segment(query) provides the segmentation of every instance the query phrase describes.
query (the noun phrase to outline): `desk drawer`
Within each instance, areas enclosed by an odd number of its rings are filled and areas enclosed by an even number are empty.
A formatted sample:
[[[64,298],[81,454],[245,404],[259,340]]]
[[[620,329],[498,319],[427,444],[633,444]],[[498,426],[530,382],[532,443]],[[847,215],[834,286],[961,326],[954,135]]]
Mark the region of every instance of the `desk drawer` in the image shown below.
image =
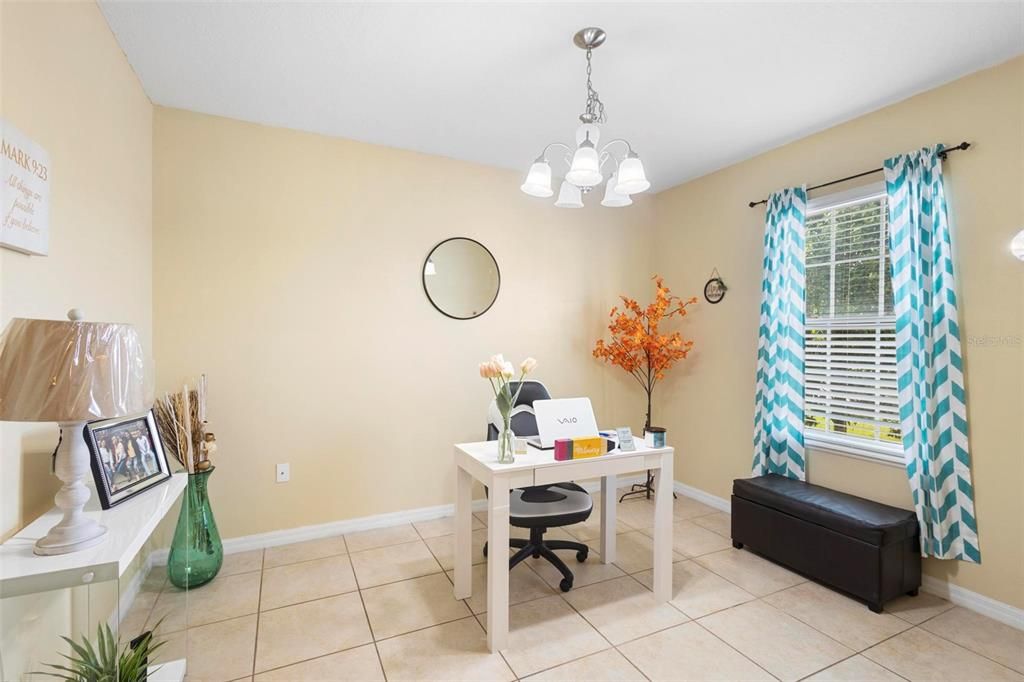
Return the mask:
[[[535,485],[541,485],[597,477],[611,474],[615,475],[645,470],[647,466],[643,454],[634,457],[609,459],[605,460],[600,457],[558,464],[551,466],[540,467],[535,470]]]

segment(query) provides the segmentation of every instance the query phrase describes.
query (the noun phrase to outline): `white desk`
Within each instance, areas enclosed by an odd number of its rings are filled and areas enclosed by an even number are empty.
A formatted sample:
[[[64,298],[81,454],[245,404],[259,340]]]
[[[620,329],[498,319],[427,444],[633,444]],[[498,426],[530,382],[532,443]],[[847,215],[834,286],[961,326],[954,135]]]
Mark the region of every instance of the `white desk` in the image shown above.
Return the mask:
[[[498,548],[509,548],[509,517],[510,489],[601,477],[601,519],[600,554],[604,564],[615,561],[617,487],[616,475],[652,469],[656,481],[653,574],[654,597],[659,601],[669,601],[672,590],[672,539],[673,447],[649,448],[637,439],[637,452],[613,451],[601,457],[579,460],[555,461],[552,451],[543,451],[530,447],[526,455],[517,455],[513,464],[498,464],[497,459],[497,441],[456,444],[454,450],[454,462],[456,470],[455,539],[455,575],[454,594],[457,599],[469,598],[472,593],[471,567],[472,481],[477,480],[489,488],[488,511],[487,610],[488,645],[492,652],[508,647],[509,553]]]

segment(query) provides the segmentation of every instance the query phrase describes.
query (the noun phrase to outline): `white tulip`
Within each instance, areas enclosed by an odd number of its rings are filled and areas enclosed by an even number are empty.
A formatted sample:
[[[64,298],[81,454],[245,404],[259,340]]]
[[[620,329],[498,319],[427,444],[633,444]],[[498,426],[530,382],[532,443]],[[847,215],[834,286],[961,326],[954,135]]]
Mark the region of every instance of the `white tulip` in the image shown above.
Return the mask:
[[[526,374],[532,371],[536,368],[537,362],[535,358],[529,357],[523,360],[520,367],[522,374]]]

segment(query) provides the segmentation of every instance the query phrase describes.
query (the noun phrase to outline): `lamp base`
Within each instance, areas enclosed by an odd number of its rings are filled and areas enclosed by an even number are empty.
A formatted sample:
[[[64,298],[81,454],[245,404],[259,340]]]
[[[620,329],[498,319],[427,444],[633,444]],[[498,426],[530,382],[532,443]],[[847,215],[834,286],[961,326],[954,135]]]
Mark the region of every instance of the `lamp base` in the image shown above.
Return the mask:
[[[90,454],[82,436],[85,422],[60,422],[62,438],[56,453],[55,474],[64,484],[55,496],[55,504],[63,513],[63,518],[42,538],[35,543],[34,553],[38,555],[58,555],[83,550],[98,545],[105,537],[108,528],[85,516],[83,510],[92,493],[82,480],[90,472]]]
[[[56,526],[45,536],[36,541],[33,550],[34,554],[47,556],[65,554],[90,548],[102,543],[107,533],[107,528],[90,519],[89,528],[76,529],[74,537],[65,537],[66,534],[55,532],[58,530]]]

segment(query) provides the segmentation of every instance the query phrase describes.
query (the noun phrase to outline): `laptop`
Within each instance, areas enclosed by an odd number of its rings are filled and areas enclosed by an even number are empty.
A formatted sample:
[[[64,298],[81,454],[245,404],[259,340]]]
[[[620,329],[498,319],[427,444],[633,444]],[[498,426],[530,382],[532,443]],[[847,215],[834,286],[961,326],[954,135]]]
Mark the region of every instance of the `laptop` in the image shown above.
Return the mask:
[[[599,435],[595,417],[589,398],[577,398],[537,400],[532,403],[539,435],[527,438],[529,446],[543,450],[552,450],[556,439],[595,436]]]

